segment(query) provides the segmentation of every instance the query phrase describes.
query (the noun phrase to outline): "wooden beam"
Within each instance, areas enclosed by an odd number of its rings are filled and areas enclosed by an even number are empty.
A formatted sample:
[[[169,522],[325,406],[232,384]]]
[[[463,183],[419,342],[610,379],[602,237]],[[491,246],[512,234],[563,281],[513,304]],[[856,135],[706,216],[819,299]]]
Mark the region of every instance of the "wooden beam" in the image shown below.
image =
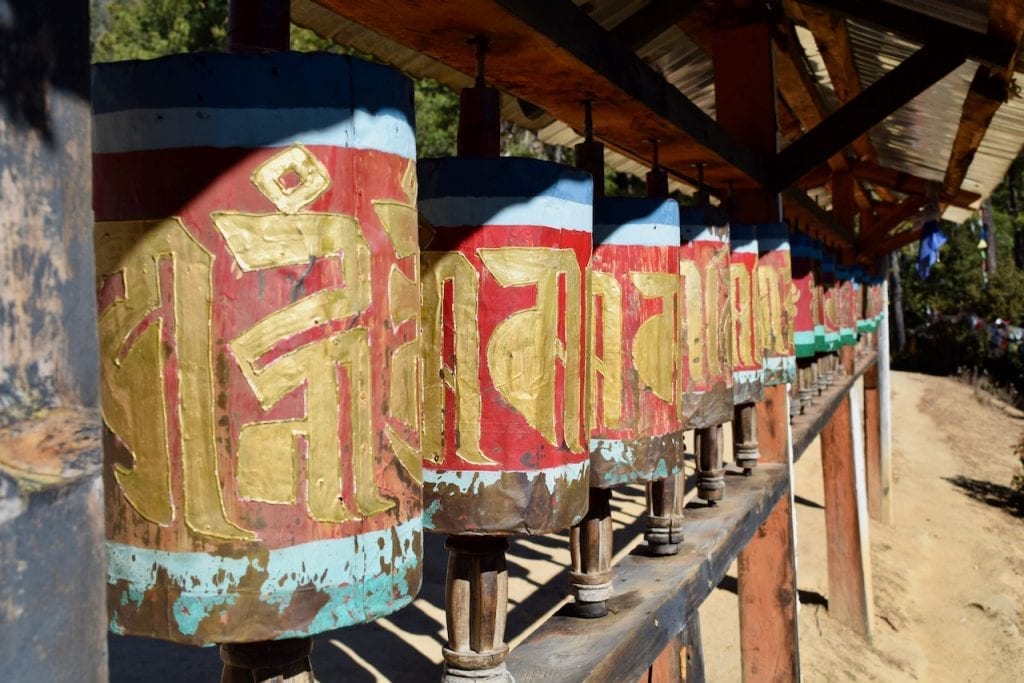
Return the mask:
[[[812,231],[816,230],[831,235],[838,244],[843,247],[850,247],[854,245],[856,240],[856,235],[835,221],[833,216],[820,207],[816,202],[804,192],[796,188],[790,188],[782,192],[784,207],[784,214],[791,219],[795,219]]]
[[[936,46],[928,45],[916,52],[778,155],[774,163],[770,186],[781,189],[796,181],[804,174],[865,132],[959,66],[966,58],[953,46]]]
[[[886,239],[868,246],[861,254],[868,259],[873,259],[879,256],[890,253],[919,240],[923,234],[923,227],[915,227],[898,233]]]
[[[1017,50],[1024,35],[1024,6],[1017,0],[991,0],[989,8],[989,37],[995,41],[1010,41],[1015,45],[1014,54],[1007,62],[992,66],[981,65],[977,69],[962,107],[962,115],[949,159],[943,185],[943,192],[948,195],[959,189],[991,122],[1000,106],[1008,99],[1008,91],[1013,78]]]
[[[803,5],[823,8],[843,16],[859,20],[910,39],[922,45],[954,46],[968,58],[987,65],[998,66],[1008,63],[1016,52],[1016,45],[1006,40],[992,39],[989,35],[963,28],[957,25],[881,0],[800,0]]]
[[[884,213],[866,229],[863,225],[857,243],[859,248],[863,249],[875,242],[886,237],[890,231],[904,221],[913,217],[925,203],[925,197],[918,195],[912,195],[896,206]]]
[[[878,368],[876,364],[864,374],[864,434],[866,473],[869,515],[872,519],[885,522],[883,510],[886,506],[884,499],[888,492],[883,485],[881,466],[880,433],[880,404],[878,378]]]
[[[728,182],[762,182],[769,162],[737,142],[688,98],[568,0],[538,3],[527,0],[451,0],[433,4],[427,13],[419,0],[316,0],[319,5],[388,39],[463,73],[472,74],[476,68],[474,53],[464,42],[475,34],[488,36],[487,82],[508,94],[529,101],[558,119],[583,130],[583,99],[593,100],[597,136],[611,147],[633,158],[649,158],[650,137],[660,140],[661,162],[674,176],[692,174],[695,162],[707,162],[706,175],[709,185],[723,187]],[[330,34],[330,25],[318,26],[318,30]]]
[[[859,161],[851,163],[851,169],[856,177],[871,183],[883,186],[904,194],[927,195],[932,182],[899,170],[891,169],[871,162]],[[982,198],[979,194],[963,190],[959,190],[954,193],[940,197],[940,201],[964,208],[969,208]]]
[[[697,0],[653,0],[650,3],[621,22],[610,31],[613,38],[634,51],[639,49],[661,35],[673,25],[701,6]]]

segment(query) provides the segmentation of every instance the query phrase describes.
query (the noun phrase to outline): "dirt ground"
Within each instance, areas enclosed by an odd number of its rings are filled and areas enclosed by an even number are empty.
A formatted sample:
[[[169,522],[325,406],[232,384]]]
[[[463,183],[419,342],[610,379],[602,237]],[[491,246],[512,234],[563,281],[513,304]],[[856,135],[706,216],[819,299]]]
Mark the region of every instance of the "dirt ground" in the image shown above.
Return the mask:
[[[975,394],[973,389],[950,379],[903,373],[893,373],[894,525],[870,522],[871,561],[875,611],[871,644],[830,617],[826,607],[828,590],[820,451],[816,443],[795,466],[801,661],[804,681],[1024,681],[1024,508],[1008,486],[1019,467],[1012,448],[1024,431],[1024,414]],[[739,681],[737,601],[734,592],[720,588],[701,609],[708,681]]]
[[[814,444],[795,466],[801,659],[804,681],[1024,681],[1024,510],[1008,487],[1018,465],[1011,449],[1024,430],[1024,414],[979,396],[969,387],[948,379],[893,373],[894,525],[869,524],[875,611],[871,644],[832,619],[827,610],[828,591],[820,452]],[[438,681],[444,636],[443,587],[445,556],[442,537],[426,536],[424,586],[419,598],[405,610],[375,623],[326,634],[317,638],[312,661],[319,681]],[[513,647],[564,602],[567,587],[568,537],[566,533],[513,541],[509,552],[510,604],[507,635]],[[219,663],[215,649],[198,649],[135,638],[111,637],[111,681],[218,681]],[[734,570],[700,610],[708,682],[740,680],[738,616]],[[643,490],[637,486],[616,491],[613,500],[617,557],[627,552],[642,539]]]

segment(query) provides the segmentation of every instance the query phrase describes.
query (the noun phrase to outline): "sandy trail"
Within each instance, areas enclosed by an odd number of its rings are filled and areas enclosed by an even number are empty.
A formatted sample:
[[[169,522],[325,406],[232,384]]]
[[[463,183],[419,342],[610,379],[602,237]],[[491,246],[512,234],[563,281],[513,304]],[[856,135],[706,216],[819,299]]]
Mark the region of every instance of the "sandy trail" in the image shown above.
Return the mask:
[[[1024,619],[1024,509],[1008,487],[1018,464],[1012,448],[1024,431],[1024,415],[979,396],[969,387],[949,379],[904,373],[893,373],[894,472],[894,525],[871,522],[870,533],[875,612],[872,644],[832,619],[825,606],[828,593],[820,451],[816,442],[795,468],[802,670],[806,681],[1024,681]],[[734,581],[727,580],[702,609],[708,681],[740,680],[737,605]]]

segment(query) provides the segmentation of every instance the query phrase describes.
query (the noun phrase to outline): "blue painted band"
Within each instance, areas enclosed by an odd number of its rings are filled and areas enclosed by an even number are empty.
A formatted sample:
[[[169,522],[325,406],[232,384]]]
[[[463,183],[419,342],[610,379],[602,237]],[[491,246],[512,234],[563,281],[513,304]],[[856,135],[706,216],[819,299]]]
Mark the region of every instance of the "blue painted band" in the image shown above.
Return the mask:
[[[390,112],[369,113],[359,110],[312,108],[277,109],[224,109],[178,108],[162,110],[131,110],[94,115],[93,147],[94,153],[117,153],[199,147],[228,148],[258,148],[285,147],[296,143],[373,150],[394,154],[411,159],[415,157],[415,134],[405,119]]]
[[[733,371],[733,375],[734,383],[741,384],[747,384],[760,380],[763,370],[759,369],[757,370],[751,370]]]
[[[438,229],[467,226],[534,226],[591,233],[593,214],[591,205],[550,196],[500,197],[448,196],[418,200],[418,210],[432,226]]]
[[[664,246],[678,246],[680,242],[679,214],[678,205],[674,200],[664,200],[624,198],[600,199],[594,206],[594,245],[613,245]]]
[[[195,146],[272,146],[296,140],[317,145],[307,137],[317,132],[334,140],[337,146],[372,149],[399,154],[410,159],[415,157],[413,90],[411,81],[393,68],[341,55],[284,52],[265,55],[243,55],[212,53],[181,54],[148,61],[132,61],[97,64],[93,69],[92,104],[97,123],[97,153]],[[133,129],[136,124],[152,130],[153,140],[139,139],[144,133]],[[117,135],[128,136],[128,141],[117,142]],[[380,119],[387,125],[366,125]]]
[[[422,201],[449,197],[512,198],[518,200],[524,197],[549,197],[588,206],[588,213],[593,211],[593,179],[589,173],[551,162],[527,158],[505,157],[495,158],[449,157],[445,158],[420,160],[418,164],[418,196]]]
[[[500,483],[503,475],[514,471],[523,474],[530,484],[539,482],[545,485],[550,494],[554,495],[557,485],[578,480],[590,475],[589,460],[584,460],[578,463],[569,463],[553,467],[527,470],[442,470],[424,469],[424,486],[451,485],[457,487],[461,495],[477,495],[482,487],[490,487]],[[425,527],[432,528],[431,523],[425,511]]]
[[[171,552],[107,542],[107,581],[110,586],[124,586],[120,599],[123,605],[133,601],[140,606],[146,592],[156,586],[159,574],[172,583],[167,592],[177,596],[170,610],[180,632],[189,636],[195,635],[202,620],[233,605],[241,591],[258,594],[261,602],[284,614],[297,591],[317,590],[327,596],[327,601],[308,624],[300,630],[281,632],[280,638],[302,637],[355,624],[364,623],[392,613],[412,600],[419,586],[408,584],[408,577],[416,575],[421,559],[411,550],[419,545],[423,521],[417,517],[396,526],[340,539],[321,540],[266,551],[265,560],[259,556],[227,557],[201,552]],[[112,632],[123,633],[114,613],[110,623]],[[252,576],[262,576],[262,584],[251,585]]]
[[[773,251],[790,251],[791,247],[790,238],[788,227],[785,223],[768,223],[758,225],[756,234],[758,243],[758,248],[761,253]]]
[[[654,472],[642,472],[634,469],[637,456],[636,450],[632,444],[617,439],[599,438],[591,438],[589,442],[590,457],[592,462],[599,461],[608,465],[601,477],[602,487],[622,485],[655,479],[663,479],[679,473],[682,469],[680,461],[676,461],[671,468],[664,458],[659,459]]]
[[[716,228],[700,225],[691,225],[683,224],[681,227],[681,242],[686,242],[697,241],[714,242],[726,245],[729,244],[729,237],[728,233],[723,235],[715,232]]]
[[[733,244],[743,244],[752,243],[756,246],[758,234],[758,226],[754,224],[743,224],[735,223],[730,225],[730,239]]]

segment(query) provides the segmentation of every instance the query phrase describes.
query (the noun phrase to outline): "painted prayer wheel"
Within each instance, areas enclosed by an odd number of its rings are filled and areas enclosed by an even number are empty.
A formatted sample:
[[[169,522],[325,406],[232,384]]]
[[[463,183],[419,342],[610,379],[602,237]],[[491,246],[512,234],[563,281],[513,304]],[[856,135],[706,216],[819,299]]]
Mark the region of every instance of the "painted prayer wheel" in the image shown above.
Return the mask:
[[[794,323],[796,316],[791,253],[788,227],[784,222],[757,225],[758,259],[757,275],[758,283],[758,295],[757,310],[763,367],[763,385],[772,386],[794,382],[796,375],[796,359],[794,345]]]
[[[828,344],[826,338],[825,305],[825,290],[823,282],[823,262],[824,256],[821,241],[812,239],[812,262],[814,273],[815,297],[816,305],[814,309],[815,313],[815,351],[819,354],[828,352]]]
[[[809,405],[816,392],[816,369],[815,358],[816,348],[815,335],[816,321],[819,315],[817,286],[815,268],[815,250],[814,241],[807,235],[795,232],[792,237],[792,279],[794,287],[795,311],[793,322],[794,348],[797,361],[797,395],[801,411]]]
[[[822,258],[822,268],[823,318],[825,330],[825,351],[829,353],[836,352],[840,345],[840,300],[839,283],[837,276],[835,254],[829,251],[824,251]]]
[[[113,631],[196,644],[295,639],[384,616],[411,601],[420,586],[421,518],[418,263],[412,83],[392,69],[340,56],[282,53],[260,56],[204,54],[100,65],[94,69],[94,200],[103,404],[110,625]]]
[[[419,211],[427,234],[422,259],[422,300],[424,379],[424,522],[428,529],[451,534],[542,534],[570,527],[586,513],[590,479],[585,412],[585,275],[592,251],[592,182],[590,174],[550,162],[515,158],[445,158],[420,161]]]
[[[694,208],[681,210],[680,274],[683,296],[682,304],[683,348],[681,403],[683,424],[686,429],[701,429],[715,427],[731,420],[733,403],[733,379],[731,355],[732,319],[730,302],[729,227],[724,221],[717,220],[711,210]]]
[[[740,405],[763,401],[763,347],[760,339],[757,308],[759,300],[757,226],[749,224],[732,224],[730,231],[730,296],[732,311],[732,337],[731,353],[733,376],[733,404]]]
[[[591,298],[589,383],[590,393],[590,486],[602,488],[667,478],[682,469],[683,427],[679,410],[680,349],[679,208],[674,200],[616,198],[598,200],[595,206],[594,250],[589,273]]]
[[[852,346],[856,344],[857,338],[857,333],[856,329],[857,321],[856,303],[852,268],[838,263],[836,267],[837,282],[839,335],[839,343],[843,346]]]

